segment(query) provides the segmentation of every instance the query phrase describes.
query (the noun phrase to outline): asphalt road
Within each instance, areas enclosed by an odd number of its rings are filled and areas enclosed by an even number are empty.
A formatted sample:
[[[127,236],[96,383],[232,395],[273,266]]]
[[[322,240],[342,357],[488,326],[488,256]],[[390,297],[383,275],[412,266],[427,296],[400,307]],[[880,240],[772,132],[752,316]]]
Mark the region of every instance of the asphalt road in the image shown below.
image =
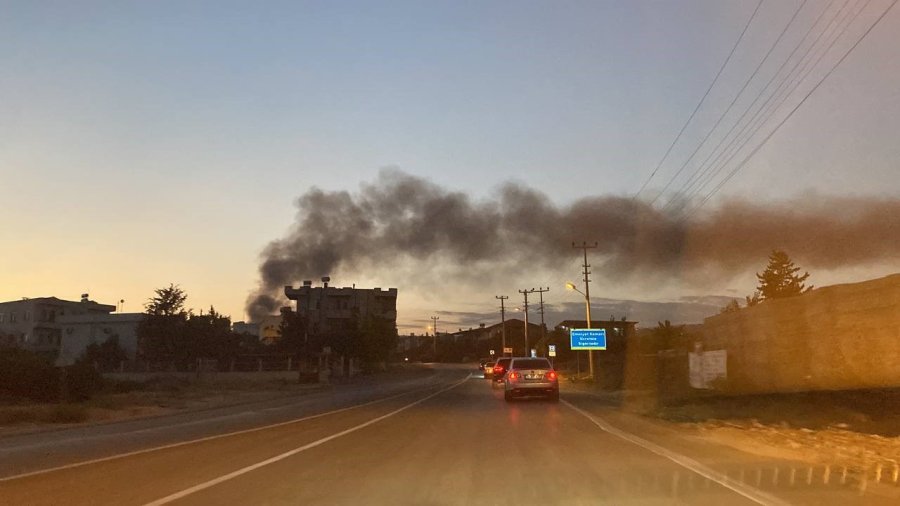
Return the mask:
[[[505,403],[501,392],[479,377],[470,377],[471,368],[448,368],[414,380],[354,386],[342,390],[215,412],[0,439],[0,505],[83,504],[145,505],[150,504],[420,504],[424,505],[487,504],[896,504],[897,496],[885,491],[861,488],[858,483],[789,462],[768,460],[683,437],[664,428],[620,412],[592,395],[564,390],[560,404],[536,400]]]

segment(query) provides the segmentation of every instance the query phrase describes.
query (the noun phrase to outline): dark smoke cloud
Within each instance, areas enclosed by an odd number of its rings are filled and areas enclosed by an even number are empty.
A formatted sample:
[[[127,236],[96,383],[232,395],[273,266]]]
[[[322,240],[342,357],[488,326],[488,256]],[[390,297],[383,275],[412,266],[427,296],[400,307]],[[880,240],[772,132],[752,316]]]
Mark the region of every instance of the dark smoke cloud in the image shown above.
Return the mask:
[[[399,262],[418,262],[423,273],[436,264],[468,271],[477,265],[485,275],[510,266],[557,268],[573,261],[572,240],[597,240],[600,246],[592,252],[594,271],[608,279],[623,280],[633,276],[669,276],[702,271],[704,276],[730,276],[761,267],[773,248],[785,249],[802,267],[830,269],[900,259],[900,201],[893,199],[831,198],[816,197],[764,204],[734,200],[686,219],[667,214],[629,197],[603,196],[585,198],[566,206],[555,205],[543,193],[517,184],[505,184],[492,200],[474,201],[464,193],[449,191],[423,179],[393,170],[385,170],[372,184],[364,184],[358,194],[311,189],[297,200],[298,219],[286,237],[269,243],[262,255],[260,288],[248,301],[247,311],[253,320],[276,311],[281,302],[283,286],[368,265],[386,268]]]

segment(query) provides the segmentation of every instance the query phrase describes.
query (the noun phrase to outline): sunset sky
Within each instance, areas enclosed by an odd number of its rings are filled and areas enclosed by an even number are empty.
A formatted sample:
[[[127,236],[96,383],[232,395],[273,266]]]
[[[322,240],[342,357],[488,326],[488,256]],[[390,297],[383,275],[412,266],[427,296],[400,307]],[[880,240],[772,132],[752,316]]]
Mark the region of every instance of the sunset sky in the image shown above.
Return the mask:
[[[84,2],[0,1],[0,231],[0,300],[45,296],[75,299],[84,291],[105,304],[124,299],[126,311],[138,311],[155,288],[176,282],[187,291],[192,308],[214,307],[238,320],[245,319],[244,303],[258,285],[260,254],[269,242],[284,236],[296,219],[295,200],[313,187],[355,194],[387,166],[479,201],[494,199],[499,187],[510,180],[543,193],[558,207],[595,195],[635,196],[707,89],[755,9],[757,1],[337,2]],[[812,196],[900,198],[900,8],[893,9],[738,173],[705,206],[736,196],[758,204]],[[333,273],[337,285],[400,287],[400,322],[404,330],[421,328],[433,312],[445,310],[447,325],[469,326],[476,314],[494,311],[494,295],[532,286],[552,286],[547,299],[557,304],[578,302],[564,290],[564,281],[580,279],[578,253],[573,251],[570,268],[526,272],[481,286],[447,277],[437,286],[417,282],[417,268]],[[715,88],[641,198],[651,199],[667,182],[725,108],[802,2],[765,1]],[[597,282],[591,293],[610,300],[673,301],[692,295],[744,296],[755,288],[752,270],[714,287]],[[813,273],[814,284],[860,280],[900,270],[895,258]],[[803,31],[831,2],[811,0],[797,14],[797,24],[761,72],[774,72]],[[873,0],[821,62],[825,70],[892,2]]]

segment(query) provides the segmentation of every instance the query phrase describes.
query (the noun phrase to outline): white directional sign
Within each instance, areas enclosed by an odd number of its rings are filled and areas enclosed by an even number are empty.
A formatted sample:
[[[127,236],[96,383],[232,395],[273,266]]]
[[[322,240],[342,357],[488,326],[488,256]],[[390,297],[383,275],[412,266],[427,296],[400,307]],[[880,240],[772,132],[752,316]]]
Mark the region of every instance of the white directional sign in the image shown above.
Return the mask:
[[[495,350],[493,349],[491,349],[489,353],[490,353],[491,356],[494,356],[495,354]]]
[[[556,355],[556,346],[552,344],[548,345],[548,355],[551,357],[555,357]]]

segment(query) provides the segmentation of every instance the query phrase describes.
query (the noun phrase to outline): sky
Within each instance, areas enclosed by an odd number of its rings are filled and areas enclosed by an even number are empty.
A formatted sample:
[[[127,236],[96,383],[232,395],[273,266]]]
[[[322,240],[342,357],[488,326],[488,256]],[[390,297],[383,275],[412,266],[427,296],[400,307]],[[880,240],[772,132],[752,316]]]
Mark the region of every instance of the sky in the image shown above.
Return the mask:
[[[75,299],[83,292],[106,304],[125,299],[125,311],[138,311],[156,288],[176,282],[188,293],[190,307],[214,307],[238,320],[245,319],[244,303],[259,284],[260,255],[270,242],[286,235],[297,218],[296,200],[313,188],[354,193],[388,167],[480,200],[491,200],[508,181],[538,190],[560,207],[596,195],[634,196],[651,174],[715,76],[756,7],[757,1],[421,2],[136,2],[0,1],[0,222],[0,300],[45,296]],[[894,8],[707,205],[735,197],[764,203],[813,195],[892,199],[900,196],[897,162],[900,157],[900,8]],[[771,72],[819,12],[845,1],[768,1],[764,2],[706,102],[640,197],[651,201],[716,120],[799,6],[797,22],[762,73]],[[472,325],[463,314],[491,314],[495,294],[538,285],[552,286],[550,304],[573,303],[562,283],[579,275],[579,257],[573,255],[570,267],[481,286],[444,279],[439,287],[416,284],[414,270],[340,272],[335,278],[338,285],[401,287],[400,322],[403,330],[420,328],[433,312],[442,311],[449,325]],[[672,303],[703,295],[741,296],[754,290],[752,271],[713,287],[600,283],[591,292],[606,299]],[[898,271],[895,261],[821,272],[817,284],[851,281]],[[835,47],[836,55],[890,4],[890,0],[872,0]],[[838,59],[828,53],[823,65]]]

